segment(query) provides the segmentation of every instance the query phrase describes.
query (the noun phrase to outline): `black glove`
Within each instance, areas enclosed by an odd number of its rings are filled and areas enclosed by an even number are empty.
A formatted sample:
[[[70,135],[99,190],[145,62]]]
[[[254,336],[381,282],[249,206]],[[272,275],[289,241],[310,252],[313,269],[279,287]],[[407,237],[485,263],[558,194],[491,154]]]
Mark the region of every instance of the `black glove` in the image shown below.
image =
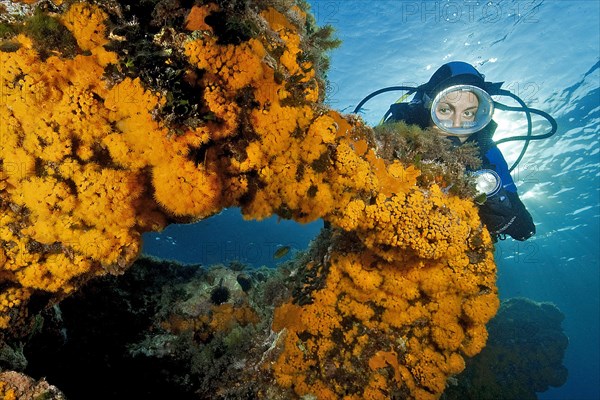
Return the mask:
[[[503,234],[507,234],[517,240],[523,241],[532,236],[535,232],[535,227],[532,218],[519,198],[517,194],[502,189],[496,194],[488,198],[483,205],[480,206],[479,213],[481,219],[487,227],[491,234],[495,236]]]

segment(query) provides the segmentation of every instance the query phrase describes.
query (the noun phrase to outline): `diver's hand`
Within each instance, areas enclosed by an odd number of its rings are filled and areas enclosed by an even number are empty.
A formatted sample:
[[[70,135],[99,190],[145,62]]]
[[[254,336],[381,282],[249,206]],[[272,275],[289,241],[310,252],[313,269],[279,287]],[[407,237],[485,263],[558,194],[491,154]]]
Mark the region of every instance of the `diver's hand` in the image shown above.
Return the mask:
[[[481,205],[479,212],[480,217],[492,234],[500,234],[512,224],[516,218],[512,209],[511,202],[505,194],[498,193],[497,195],[487,198],[484,204]]]
[[[507,234],[517,240],[523,241],[532,236],[535,232],[535,226],[530,215],[516,193],[511,193],[502,189],[499,193],[488,198],[483,205],[480,206],[479,214],[482,221],[485,224],[492,235]]]

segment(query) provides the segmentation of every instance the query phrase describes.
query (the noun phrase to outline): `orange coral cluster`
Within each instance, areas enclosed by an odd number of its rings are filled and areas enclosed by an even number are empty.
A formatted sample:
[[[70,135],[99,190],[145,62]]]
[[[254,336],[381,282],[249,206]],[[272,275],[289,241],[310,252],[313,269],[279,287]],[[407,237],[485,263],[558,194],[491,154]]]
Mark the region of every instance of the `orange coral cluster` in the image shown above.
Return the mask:
[[[278,384],[293,390],[299,396],[312,395],[320,399],[375,399],[402,398],[435,399],[444,391],[448,376],[457,374],[464,369],[463,356],[472,356],[482,349],[487,338],[485,324],[495,313],[499,305],[495,288],[495,266],[490,252],[486,255],[481,248],[469,248],[479,256],[466,266],[451,265],[448,261],[429,260],[415,257],[404,261],[386,262],[368,250],[358,253],[332,252],[326,267],[324,288],[312,293],[313,304],[300,306],[289,303],[277,308],[272,329],[284,331],[283,350],[273,367]]]
[[[466,266],[469,261],[463,250],[465,238],[479,237],[481,229],[476,208],[472,202],[445,195],[437,185],[433,185],[427,190],[414,190],[406,192],[395,192],[391,197],[380,193],[370,205],[360,200],[353,200],[340,217],[335,219],[344,229],[355,231],[369,248],[388,261],[400,259],[408,254],[414,254],[422,258],[433,259],[446,258],[451,265]]]
[[[16,390],[4,381],[0,381],[0,398],[4,399],[5,400],[16,400],[18,399]]]
[[[0,328],[6,328],[25,316],[27,300],[35,290],[68,294],[92,276],[125,269],[138,256],[141,232],[161,229],[174,218],[204,219],[226,206],[239,205],[246,217],[260,219],[274,214],[304,222],[323,217],[362,240],[358,250],[332,251],[324,288],[313,293],[314,304],[303,307],[286,305],[276,311],[275,328],[287,330],[284,349],[274,368],[278,383],[301,395],[312,394],[331,399],[348,389],[343,383],[325,379],[337,369],[347,370],[347,381],[358,375],[368,377],[360,397],[381,398],[395,388],[418,398],[436,397],[443,389],[446,377],[462,369],[461,354],[473,355],[485,344],[485,324],[497,308],[489,235],[482,229],[473,203],[444,194],[437,186],[417,188],[418,169],[376,156],[371,130],[358,119],[346,118],[320,105],[322,86],[303,46],[304,14],[298,9],[262,9],[252,21],[262,32],[238,44],[222,43],[205,18],[219,9],[214,3],[191,8],[178,52],[190,63],[184,79],[201,94],[206,120],[173,130],[155,116],[171,94],[149,90],[140,79],[126,78],[110,86],[102,77],[107,66],[118,61],[116,53],[106,50],[105,13],[97,6],[81,2],[71,5],[60,19],[76,39],[80,52],[73,59],[53,55],[42,61],[29,38],[21,34],[14,39],[21,46],[14,52],[0,52],[1,77],[0,120],[0,279],[4,288],[0,295]],[[215,311],[214,316],[223,316],[203,324],[227,325],[227,310]],[[203,158],[189,156],[191,148]]]
[[[243,204],[245,215],[250,218],[263,218],[279,212],[303,221],[314,220],[330,210],[333,203],[333,194],[324,172],[328,166],[328,145],[334,143],[336,135],[335,121],[331,117],[315,111],[315,103],[319,98],[319,86],[310,62],[301,62],[299,29],[274,8],[261,13],[264,23],[269,23],[272,30],[262,38],[254,38],[238,46],[218,44],[217,38],[207,33],[186,44],[185,50],[192,63],[206,71],[203,77],[204,95],[207,105],[217,118],[215,123],[210,124],[212,137],[218,140],[236,135],[240,130],[240,115],[251,123],[251,132],[245,132],[245,148],[224,167],[231,179],[224,185],[229,189],[227,196],[234,201],[250,191],[254,198],[247,204]],[[240,92],[252,100],[240,106]],[[250,184],[248,177],[256,173],[259,177]],[[318,172],[313,164],[323,158]],[[212,154],[214,160],[219,154]],[[255,191],[257,185],[261,190]]]
[[[249,324],[255,324],[259,322],[259,317],[255,310],[246,302],[239,304],[234,304],[228,303],[210,307],[210,311],[194,318],[177,314],[169,315],[167,319],[161,323],[161,327],[166,330],[175,334],[180,334],[183,332],[192,332],[197,340],[204,342],[217,333],[227,333],[237,326],[245,326]]]
[[[109,88],[102,78],[106,65],[116,61],[116,55],[102,47],[109,41],[104,37],[106,15],[100,8],[77,2],[67,10],[61,19],[74,36],[82,53],[71,59],[53,56],[41,61],[28,37],[19,34],[15,39],[21,47],[15,52],[0,52],[1,77],[0,126],[0,195],[2,210],[0,229],[0,277],[12,287],[0,294],[1,305],[19,310],[0,313],[0,328],[8,328],[10,319],[19,320],[26,310],[21,307],[34,289],[67,293],[80,285],[89,276],[122,270],[135,260],[141,246],[141,231],[162,229],[166,224],[168,215],[188,215],[201,219],[220,210],[220,182],[217,174],[187,158],[189,144],[195,145],[209,139],[206,129],[191,130],[180,135],[172,135],[152,117],[152,112],[164,102],[162,97],[143,88],[139,79],[127,79]]]
[[[248,84],[253,87],[253,105],[247,116],[251,123],[252,131],[244,152],[226,167],[228,174],[235,178],[225,186],[242,188],[251,194],[251,198],[241,203],[244,214],[247,218],[262,219],[275,213],[304,223],[324,217],[342,225],[334,216],[342,213],[346,205],[355,198],[370,198],[374,192],[385,189],[387,194],[414,186],[419,172],[412,167],[405,168],[398,161],[389,163],[377,157],[370,145],[368,129],[357,119],[344,119],[339,114],[315,106],[314,102],[320,98],[319,87],[312,64],[303,60],[298,28],[277,11],[270,9],[262,14],[276,34],[269,36],[264,44],[251,40],[243,47],[253,55],[240,58],[255,61],[257,56],[263,59],[262,67],[255,67],[253,75],[239,68],[222,68],[224,61],[214,63],[213,72],[219,79],[219,87],[229,88],[225,93],[235,93],[236,89]],[[224,101],[221,97],[214,110],[223,110],[222,118],[227,120],[228,111],[224,105],[232,107],[234,94]],[[219,60],[233,52],[227,46],[219,46]],[[258,178],[249,183],[243,177],[257,174]],[[213,58],[215,52],[213,43],[208,54]],[[199,50],[194,42],[188,49]],[[207,38],[198,40],[206,46]],[[226,77],[237,75],[237,80]],[[240,193],[238,199],[247,193]],[[206,55],[199,58],[206,60]]]
[[[107,61],[102,51],[65,60],[50,56],[45,63],[40,61],[29,38],[19,35],[16,39],[21,47],[14,53],[0,53],[0,62],[2,66],[0,116],[0,161],[0,194],[2,209],[0,236],[4,255],[0,264],[3,281],[11,282],[11,287],[0,295],[3,304],[11,304],[11,293],[18,292],[19,305],[23,305],[34,289],[67,293],[74,289],[74,281],[77,277],[100,269],[100,259],[106,266],[130,263],[137,256],[140,235],[131,229],[135,222],[135,207],[123,200],[129,196],[134,203],[144,187],[136,183],[136,177],[114,169],[102,169],[95,163],[83,164],[90,157],[96,141],[110,130],[104,107],[93,96],[105,97],[108,93],[98,79],[103,70],[101,60]],[[65,16],[69,21],[75,36],[88,21],[76,17],[83,5],[76,5]],[[19,320],[24,310],[17,315],[13,311],[1,314],[0,327],[7,328],[11,319]]]
[[[300,24],[294,24],[281,13],[273,9],[262,11],[261,16],[271,29],[262,36],[236,46],[219,44],[209,27],[202,25],[197,19],[208,14],[212,8],[204,8],[204,13],[195,8],[188,21],[188,26],[203,26],[203,35],[185,44],[185,53],[194,65],[205,71],[201,84],[204,88],[204,100],[217,121],[208,125],[213,140],[231,138],[242,133],[243,149],[226,161],[222,168],[229,179],[224,183],[229,201],[241,205],[245,216],[249,218],[260,219],[276,213],[285,217],[307,222],[330,214],[339,214],[350,200],[356,197],[369,197],[381,188],[387,193],[407,188],[415,184],[418,173],[412,166],[406,169],[398,162],[388,163],[377,157],[367,141],[368,132],[359,120],[346,120],[338,114],[315,106],[320,97],[320,86],[312,64],[306,60],[301,47]],[[219,161],[218,148],[206,155],[209,161]],[[302,20],[303,14],[294,9],[288,11]],[[248,101],[239,101],[244,96]]]

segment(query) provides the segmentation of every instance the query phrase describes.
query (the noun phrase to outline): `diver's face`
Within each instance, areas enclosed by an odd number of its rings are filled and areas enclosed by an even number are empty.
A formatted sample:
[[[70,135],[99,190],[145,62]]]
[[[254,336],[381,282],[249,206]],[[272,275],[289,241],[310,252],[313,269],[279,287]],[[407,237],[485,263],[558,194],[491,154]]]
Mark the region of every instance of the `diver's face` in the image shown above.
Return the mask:
[[[435,114],[438,119],[447,126],[455,128],[463,127],[466,124],[475,122],[475,118],[479,107],[479,102],[478,98],[473,92],[465,91],[449,93],[440,100],[435,107]],[[445,136],[458,136],[462,143],[468,138],[460,135],[453,135],[443,131],[434,124],[434,129]]]

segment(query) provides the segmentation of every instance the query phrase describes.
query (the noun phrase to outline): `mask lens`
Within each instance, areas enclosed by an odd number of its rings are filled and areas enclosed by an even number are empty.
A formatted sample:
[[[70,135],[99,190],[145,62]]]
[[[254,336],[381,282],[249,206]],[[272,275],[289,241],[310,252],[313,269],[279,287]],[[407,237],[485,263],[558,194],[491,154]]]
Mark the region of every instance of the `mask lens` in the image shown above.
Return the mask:
[[[442,130],[450,134],[457,135],[469,135],[482,129],[489,124],[492,118],[494,109],[493,101],[490,95],[479,87],[468,85],[454,85],[442,91],[436,95],[431,105],[431,117],[434,123]]]

